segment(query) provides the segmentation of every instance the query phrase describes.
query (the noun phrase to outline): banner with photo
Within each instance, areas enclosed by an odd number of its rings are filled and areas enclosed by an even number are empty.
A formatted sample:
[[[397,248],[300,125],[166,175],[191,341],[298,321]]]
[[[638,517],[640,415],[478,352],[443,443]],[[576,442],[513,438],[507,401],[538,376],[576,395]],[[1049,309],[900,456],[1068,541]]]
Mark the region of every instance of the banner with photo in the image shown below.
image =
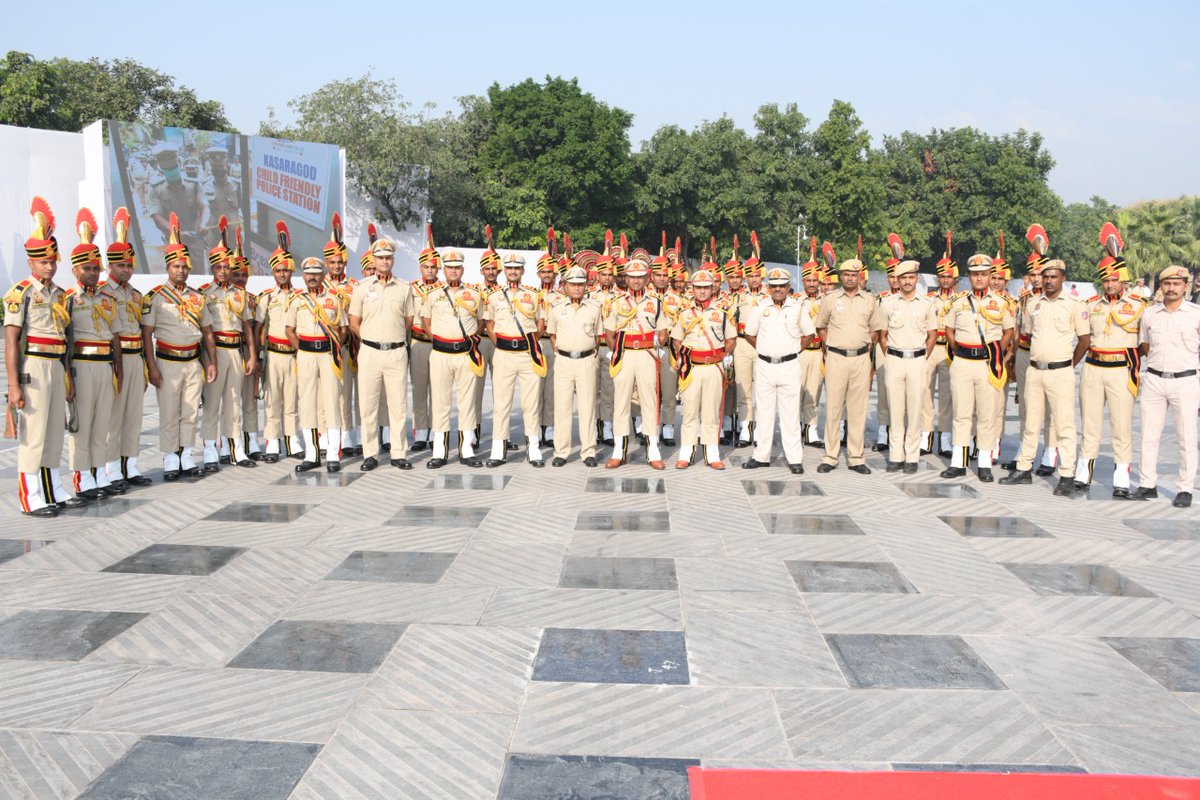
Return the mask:
[[[128,206],[132,217],[131,241],[139,253],[138,272],[163,273],[162,252],[168,240],[168,214],[176,213],[196,271],[207,271],[206,253],[219,240],[218,219],[223,214],[229,219],[231,247],[233,226],[242,225],[246,251],[254,275],[268,275],[269,254],[277,247],[276,222],[282,219],[290,230],[292,251],[298,261],[309,255],[319,256],[329,236],[334,211],[340,211],[345,203],[341,149],[337,146],[237,134],[109,121],[109,208]]]

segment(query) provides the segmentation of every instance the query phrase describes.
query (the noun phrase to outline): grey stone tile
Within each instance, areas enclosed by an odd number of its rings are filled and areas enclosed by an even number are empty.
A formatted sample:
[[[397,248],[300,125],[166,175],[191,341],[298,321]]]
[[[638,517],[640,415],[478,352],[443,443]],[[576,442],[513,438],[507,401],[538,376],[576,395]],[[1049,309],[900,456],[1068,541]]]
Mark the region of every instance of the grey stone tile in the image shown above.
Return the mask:
[[[233,668],[356,673],[373,672],[393,648],[407,626],[403,624],[364,623],[312,620],[279,620],[272,625],[226,665]]]
[[[686,616],[685,632],[691,678],[694,685],[742,687],[797,687],[844,688],[846,683],[821,635],[807,614],[802,612],[690,610]]]
[[[80,797],[84,800],[128,800],[132,798],[153,798],[161,800],[282,800],[288,797],[321,748],[317,744],[308,744],[167,736],[150,736],[136,743],[124,757],[95,781]]]
[[[1200,692],[1200,640],[1164,638],[1108,638],[1106,642],[1132,663],[1168,690],[1174,692]]]
[[[544,632],[538,654],[533,666],[533,680],[590,683],[662,684],[678,685],[689,683],[688,665],[683,633],[678,631],[647,631],[550,628]]]
[[[243,552],[245,548],[199,545],[154,544],[105,568],[102,572],[200,576],[211,575]]]
[[[1051,538],[1051,534],[1024,518],[1008,517],[941,516],[941,520],[964,536],[975,537]]]
[[[678,587],[674,560],[669,558],[596,557],[566,557],[558,585],[562,588],[673,590]]]
[[[666,490],[666,483],[664,478],[623,478],[601,477],[589,477],[584,488],[584,492],[598,492],[632,494],[664,494]]]
[[[503,490],[511,480],[513,476],[498,474],[451,474],[437,475],[426,485],[425,489],[468,490],[495,491]]]
[[[1067,746],[1090,772],[1108,774],[1134,774],[1196,776],[1200,775],[1200,764],[1195,757],[1195,747],[1181,746],[1185,743],[1200,741],[1200,726],[1174,727],[1131,727],[1102,724],[1098,725],[1052,725],[1051,729],[1057,738]]]
[[[647,511],[643,512],[579,512],[576,521],[575,530],[618,531],[669,532],[671,528],[670,513],[665,511]]]
[[[203,518],[208,521],[231,522],[278,523],[294,522],[316,505],[311,504],[271,503],[257,503],[238,501],[229,504]]]
[[[865,535],[861,528],[847,515],[794,514],[790,513],[763,513],[758,515],[768,533],[777,534]]]
[[[923,772],[955,772],[1011,774],[1028,773],[1059,774],[1086,774],[1087,770],[1080,766],[1048,764],[1011,764],[977,763],[966,764],[952,763],[905,763],[901,762],[890,765],[896,771]]]
[[[360,472],[347,472],[329,473],[321,469],[302,473],[291,471],[280,478],[272,482],[272,485],[285,486],[320,487],[339,487],[348,486],[365,475]]]
[[[1127,519],[1123,521],[1125,525],[1154,539],[1179,540],[1200,540],[1200,526],[1193,520],[1141,519]]]
[[[1156,595],[1106,565],[1048,564],[1003,564],[1010,571],[1041,595],[1119,596],[1124,597],[1156,597]]]
[[[852,686],[862,688],[949,689],[1005,689],[1003,683],[961,637],[942,635],[937,636],[866,634],[827,634],[826,639],[843,672]]]
[[[700,765],[700,760],[624,757],[514,754],[508,756],[504,777],[499,790],[498,800],[603,800],[608,797],[624,800],[686,800],[690,797],[687,774],[687,767]]]
[[[46,660],[78,661],[111,639],[120,634],[147,616],[142,613],[63,610],[38,610],[22,610],[0,621],[0,658]]]
[[[109,518],[118,517],[125,513],[152,502],[146,499],[133,499],[122,497],[117,498],[105,498],[99,501],[91,502],[86,506],[76,509],[66,509],[62,513],[70,518]]]
[[[425,506],[405,506],[384,524],[402,526],[437,526],[475,528],[479,526],[489,513],[490,508]]]
[[[391,551],[354,551],[325,578],[332,580],[402,583],[437,583],[457,556],[452,553],[395,552]]]
[[[824,496],[825,492],[820,485],[813,481],[801,480],[759,480],[741,480],[745,493],[749,496],[779,496],[788,497],[811,496]]]
[[[47,539],[41,540],[35,539],[0,539],[0,564],[33,552],[52,543],[55,540]]]
[[[787,561],[787,566],[802,593],[917,593],[916,589],[904,578],[894,564],[882,562],[808,561]]]
[[[910,497],[918,499],[978,499],[982,496],[974,487],[966,484],[915,482],[909,481],[894,483],[896,487]]]

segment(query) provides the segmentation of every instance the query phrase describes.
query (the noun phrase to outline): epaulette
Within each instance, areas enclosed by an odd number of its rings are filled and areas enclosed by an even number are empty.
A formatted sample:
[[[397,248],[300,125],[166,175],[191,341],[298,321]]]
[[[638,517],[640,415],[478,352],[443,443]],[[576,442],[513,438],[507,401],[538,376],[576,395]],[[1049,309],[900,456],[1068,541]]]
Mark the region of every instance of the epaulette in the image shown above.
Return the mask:
[[[1097,294],[1090,297],[1086,302],[1091,303],[1102,299],[1102,294]]]
[[[20,281],[13,286],[5,296],[4,300],[7,304],[14,302],[18,303],[22,302],[25,293],[31,285],[30,279],[27,278]]]
[[[207,290],[214,285],[212,282],[206,282],[199,287],[198,291],[203,292]]]
[[[259,297],[264,297],[270,293],[275,291],[279,287],[275,286],[272,286],[265,289],[260,293]]]
[[[67,298],[73,297],[77,292],[77,287],[71,287],[71,288],[64,290],[64,297]]]

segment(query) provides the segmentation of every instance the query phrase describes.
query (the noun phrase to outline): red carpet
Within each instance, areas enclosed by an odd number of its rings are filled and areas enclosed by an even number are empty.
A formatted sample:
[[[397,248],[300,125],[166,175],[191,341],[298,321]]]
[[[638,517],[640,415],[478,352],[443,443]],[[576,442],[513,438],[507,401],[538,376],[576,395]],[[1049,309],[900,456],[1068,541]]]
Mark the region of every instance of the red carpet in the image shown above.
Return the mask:
[[[689,767],[688,772],[692,800],[961,800],[1144,800],[1200,800],[1200,779],[1150,776],[1015,773],[848,772],[712,769]]]

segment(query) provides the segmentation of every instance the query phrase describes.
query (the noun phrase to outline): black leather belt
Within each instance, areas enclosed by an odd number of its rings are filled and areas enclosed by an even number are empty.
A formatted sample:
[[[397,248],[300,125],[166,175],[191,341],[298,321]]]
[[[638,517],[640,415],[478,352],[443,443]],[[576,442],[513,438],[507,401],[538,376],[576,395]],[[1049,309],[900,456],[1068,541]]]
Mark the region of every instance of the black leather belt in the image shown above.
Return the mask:
[[[198,360],[201,357],[198,348],[194,353],[188,354],[170,353],[156,348],[156,354],[159,359],[175,362],[189,362]]]
[[[377,350],[383,351],[387,351],[404,348],[406,346],[406,342],[402,341],[398,342],[376,342],[363,339],[361,342],[362,344]]]
[[[1197,375],[1197,370],[1195,369],[1178,372],[1168,372],[1162,371],[1152,368],[1147,368],[1149,373],[1161,378],[1168,379],[1182,378],[1191,377]]]
[[[1030,361],[1029,367],[1042,371],[1054,370],[1073,366],[1070,359],[1062,361],[1054,362],[1042,362]]]
[[[596,353],[596,348],[584,351],[574,351],[556,350],[556,353],[561,356],[572,359],[581,359],[590,357]]]
[[[926,355],[926,349],[922,347],[914,350],[902,350],[893,348],[889,346],[886,350],[886,353],[903,359],[915,359]]]
[[[298,349],[303,352],[316,353],[331,352],[331,343],[328,339],[317,341],[311,341],[300,339],[298,342]]]
[[[515,352],[524,352],[528,351],[528,342],[523,338],[518,339],[499,337],[498,335],[495,345],[497,350]]]
[[[1085,358],[1085,363],[1094,366],[1103,368],[1118,367],[1127,367],[1127,359],[1123,358],[1115,361],[1102,361],[1089,356]]]
[[[982,346],[968,346],[957,344],[955,346],[955,356],[970,360],[986,360],[989,356],[989,352],[987,348]]]
[[[760,353],[756,355],[758,359],[767,363],[774,364],[779,364],[791,361],[797,358],[798,354],[794,353],[781,356],[768,356]]]
[[[870,352],[871,347],[869,345],[857,349],[851,350],[829,346],[826,349],[830,352],[846,357],[855,357],[865,355]]]
[[[465,340],[448,341],[434,338],[432,341],[432,348],[435,352],[451,354],[458,354],[467,352],[471,349],[471,344],[470,340],[464,339]]]

